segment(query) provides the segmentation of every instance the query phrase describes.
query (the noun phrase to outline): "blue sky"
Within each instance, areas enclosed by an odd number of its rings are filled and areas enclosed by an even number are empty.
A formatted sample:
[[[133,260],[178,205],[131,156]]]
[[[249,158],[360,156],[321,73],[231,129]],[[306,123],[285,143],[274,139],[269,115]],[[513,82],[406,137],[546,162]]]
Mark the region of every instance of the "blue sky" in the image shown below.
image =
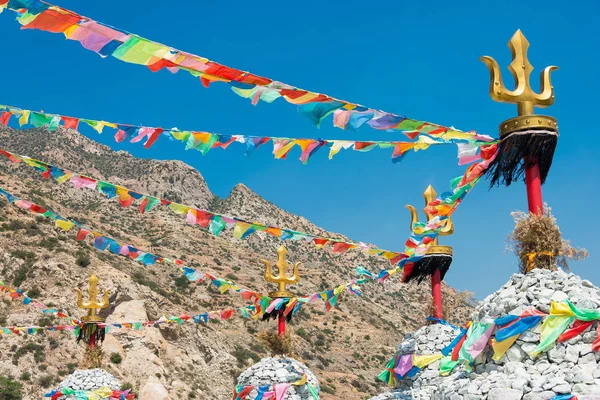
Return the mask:
[[[600,285],[597,233],[592,231],[600,222],[593,198],[600,196],[600,159],[594,124],[600,88],[596,70],[600,58],[595,25],[600,15],[600,4],[592,0],[579,2],[577,7],[566,7],[562,1],[516,2],[445,1],[411,2],[305,1],[301,2],[185,1],[172,2],[145,0],[88,2],[61,0],[55,4],[153,40],[292,85],[418,119],[497,136],[497,126],[502,120],[516,116],[516,106],[492,102],[488,94],[489,75],[479,56],[492,55],[502,66],[506,86],[512,88],[512,78],[505,67],[511,61],[507,41],[519,27],[531,42],[529,57],[535,69],[531,79],[536,90],[540,70],[551,64],[561,67],[552,77],[557,102],[549,110],[537,110],[558,118],[561,135],[552,169],[543,190],[544,200],[552,206],[565,237],[590,251],[588,260],[571,264],[574,272]],[[0,35],[5,42],[0,71],[3,78],[0,103],[49,112],[118,122],[235,134],[368,140],[399,140],[404,135],[364,128],[357,132],[346,132],[332,127],[331,117],[318,130],[296,112],[296,107],[283,101],[255,106],[231,92],[228,85],[215,83],[208,90],[188,74],[152,73],[143,67],[110,58],[104,59],[57,34],[30,30],[20,31],[12,11],[0,15]],[[139,157],[182,160],[198,168],[215,194],[224,197],[240,181],[268,200],[327,229],[392,250],[401,250],[408,234],[409,216],[404,204],[422,205],[421,192],[431,183],[440,193],[448,188],[448,181],[464,171],[456,162],[456,149],[452,146],[409,154],[400,165],[390,163],[391,150],[378,149],[368,153],[342,152],[329,162],[326,151],[318,152],[305,167],[298,160],[299,150],[294,150],[286,160],[273,160],[269,145],[259,149],[250,157],[244,157],[242,145],[233,144],[226,152],[216,148],[206,156],[162,140],[149,151],[134,145],[115,145],[111,135],[100,136],[85,128],[83,133],[116,149],[125,149]],[[524,184],[489,189],[484,181],[466,198],[454,218],[457,233],[440,241],[454,246],[455,260],[445,280],[455,288],[472,290],[480,299],[500,287],[517,268],[514,255],[505,253],[506,236],[513,227],[510,211],[527,208]]]

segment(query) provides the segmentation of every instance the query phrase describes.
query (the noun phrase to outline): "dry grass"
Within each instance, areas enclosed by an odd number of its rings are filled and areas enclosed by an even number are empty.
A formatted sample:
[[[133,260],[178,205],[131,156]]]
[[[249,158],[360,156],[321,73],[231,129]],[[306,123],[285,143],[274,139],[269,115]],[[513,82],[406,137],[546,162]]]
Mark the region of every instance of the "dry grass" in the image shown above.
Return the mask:
[[[258,333],[257,338],[266,349],[268,349],[272,356],[276,356],[285,355],[294,358],[298,357],[297,356],[294,351],[294,347],[292,337],[289,331],[284,334],[280,336],[274,332],[265,330]]]
[[[527,273],[529,269],[529,255],[534,253],[531,268],[555,270],[559,267],[569,271],[568,260],[581,260],[589,255],[586,249],[573,247],[568,240],[563,239],[555,217],[551,214],[551,209],[545,203],[542,215],[529,214],[521,211],[517,211],[510,213],[516,223],[514,229],[508,238],[507,250],[512,252],[519,258],[519,268],[521,273]],[[542,254],[548,252],[552,254]]]
[[[457,292],[452,289],[442,291],[442,308],[443,318],[450,323],[461,326],[470,318],[470,313],[477,302],[473,297],[473,293],[465,290],[463,291]],[[431,297],[430,304],[430,316],[436,315],[436,307]],[[431,324],[435,322],[426,320],[424,324]]]
[[[103,352],[101,346],[95,346],[94,348],[90,348],[87,344],[86,349],[84,354],[84,358],[81,364],[82,369],[87,369],[102,368],[103,362]]]

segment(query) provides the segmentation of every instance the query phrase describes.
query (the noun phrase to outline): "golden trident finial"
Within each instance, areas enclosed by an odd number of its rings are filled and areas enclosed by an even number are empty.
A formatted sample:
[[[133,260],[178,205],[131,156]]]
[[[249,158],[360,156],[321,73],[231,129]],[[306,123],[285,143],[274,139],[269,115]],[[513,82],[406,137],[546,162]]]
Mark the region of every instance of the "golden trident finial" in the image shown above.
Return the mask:
[[[288,265],[287,258],[288,251],[285,246],[282,245],[277,251],[278,256],[278,260],[276,264],[279,273],[276,277],[272,273],[271,262],[264,260],[261,261],[266,265],[265,279],[267,282],[279,284],[278,290],[274,292],[270,292],[269,296],[273,298],[289,298],[294,297],[294,294],[286,290],[286,285],[296,284],[300,279],[299,270],[300,262],[295,263],[293,270],[293,274],[290,278],[287,274]]]
[[[425,207],[423,211],[428,221],[435,217],[427,211],[427,206],[430,202],[436,200],[437,194],[433,187],[429,185],[422,195],[425,201]],[[428,253],[437,253],[452,254],[452,248],[449,246],[438,246],[438,236],[433,241],[432,245],[429,249]],[[450,216],[446,221],[445,225],[438,234],[440,236],[448,236],[454,233],[454,225]],[[411,216],[411,220],[410,229],[418,220],[418,214],[416,209],[411,205],[404,206],[409,209]]]
[[[91,275],[89,282],[89,301],[84,302],[82,292],[79,288],[74,288],[77,293],[77,307],[88,310],[88,315],[81,318],[85,322],[102,322],[104,319],[96,314],[98,309],[106,308],[110,305],[108,289],[104,291],[102,303],[97,301],[99,290],[97,289],[98,279],[96,275]]]
[[[490,95],[494,101],[517,104],[519,116],[533,116],[535,107],[547,107],[553,104],[555,99],[554,90],[550,81],[550,73],[559,68],[555,66],[548,66],[542,72],[540,78],[540,93],[535,93],[532,89],[530,83],[530,75],[534,68],[528,60],[527,53],[530,44],[521,31],[517,30],[508,44],[512,54],[512,61],[508,67],[515,80],[515,89],[511,91],[506,88],[503,82],[500,68],[498,64],[492,57],[484,56],[479,59],[486,64],[490,72]],[[556,128],[556,119],[537,115],[535,118],[523,119],[515,119],[504,122],[500,127],[501,133],[507,133],[527,127],[532,128]]]

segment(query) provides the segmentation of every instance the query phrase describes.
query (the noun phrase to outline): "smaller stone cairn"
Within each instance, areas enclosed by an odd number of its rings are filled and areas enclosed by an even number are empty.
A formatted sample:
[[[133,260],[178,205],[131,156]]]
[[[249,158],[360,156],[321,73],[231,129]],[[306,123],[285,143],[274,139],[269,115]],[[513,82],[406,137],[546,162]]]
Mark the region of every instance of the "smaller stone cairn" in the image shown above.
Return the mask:
[[[493,351],[489,345],[475,361],[473,373],[467,374],[462,366],[457,366],[449,376],[443,377],[439,374],[439,361],[428,366],[412,378],[406,378],[398,382],[395,390],[372,398],[371,400],[411,399],[418,400],[547,400],[561,394],[576,394],[580,400],[600,400],[600,353],[592,352],[591,345],[597,336],[598,321],[586,332],[568,341],[561,343],[535,358],[530,355],[540,340],[540,324],[534,329],[524,332],[498,363],[492,360]],[[473,320],[489,320],[509,314],[518,315],[531,306],[548,313],[551,301],[563,301],[568,299],[580,309],[600,309],[600,290],[591,283],[571,273],[536,269],[526,275],[514,274],[505,285],[480,303],[473,316]],[[397,349],[397,354],[437,354],[457,336],[459,331],[445,325],[436,324],[426,326],[407,336]]]
[[[252,386],[273,385],[281,383],[292,383],[301,379],[304,373],[307,375],[307,382],[313,385],[319,392],[320,390],[316,376],[309,370],[307,366],[294,359],[283,356],[283,357],[264,358],[259,362],[250,367],[239,375],[237,379],[237,385],[248,386]],[[286,395],[282,398],[285,400],[312,400],[312,397],[306,386],[291,386]],[[256,388],[249,394],[248,398],[252,399],[256,397],[257,393]]]
[[[90,369],[88,370],[78,370],[69,376],[59,384],[59,389],[61,389],[69,387],[75,390],[82,390],[91,391],[109,386],[111,390],[121,390],[121,385],[115,377],[109,373],[101,369]],[[75,399],[75,396],[63,396],[58,400]]]

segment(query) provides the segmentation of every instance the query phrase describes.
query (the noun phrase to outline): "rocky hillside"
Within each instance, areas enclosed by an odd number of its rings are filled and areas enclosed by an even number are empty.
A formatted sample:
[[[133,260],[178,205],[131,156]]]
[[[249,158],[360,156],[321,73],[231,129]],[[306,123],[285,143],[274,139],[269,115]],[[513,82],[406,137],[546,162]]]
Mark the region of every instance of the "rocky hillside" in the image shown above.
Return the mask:
[[[82,312],[75,307],[74,287],[85,287],[90,273],[97,273],[102,287],[110,288],[112,307],[105,313],[110,322],[156,319],[163,315],[177,315],[244,305],[238,294],[220,294],[206,283],[190,284],[173,265],[163,264],[147,267],[124,258],[95,250],[90,242],[75,242],[73,233],[64,233],[43,217],[32,215],[0,201],[0,279],[25,290],[29,295],[79,317]],[[43,180],[40,174],[3,159],[0,163],[0,186],[15,194],[51,208],[63,216],[70,217],[117,239],[162,256],[181,258],[195,268],[231,279],[252,290],[267,291],[261,259],[275,260],[280,240],[258,233],[243,241],[234,238],[227,231],[217,238],[197,226],[189,226],[183,218],[159,207],[141,216],[134,206],[123,210],[118,203],[90,190],[75,190],[71,186]],[[430,305],[429,285],[401,285],[396,277],[384,285],[365,286],[363,298],[345,294],[336,308],[326,313],[321,302],[306,306],[290,324],[299,356],[319,377],[323,399],[362,399],[382,390],[375,377],[404,333],[422,327]],[[275,323],[246,320],[236,317],[228,321],[199,325],[189,324],[137,331],[115,330],[108,334],[104,345],[107,369],[136,390],[165,387],[172,399],[229,399],[237,374],[268,353],[256,340],[255,333],[265,329],[275,329]],[[0,131],[0,148],[39,159],[101,179],[121,184],[131,189],[219,212],[315,234],[343,237],[323,230],[303,218],[282,210],[242,185],[237,185],[227,199],[215,199],[200,173],[182,162],[138,159],[124,152],[115,152],[72,131],[59,130],[51,133],[44,130],[17,131],[4,127]],[[0,335],[0,376],[21,382],[27,399],[39,399],[44,391],[54,386],[81,362],[83,350],[68,333],[51,332],[32,336]],[[289,260],[304,262],[302,282],[293,289],[302,295],[333,287],[354,277],[353,270],[359,264],[376,272],[388,263],[354,250],[341,255],[319,250],[306,243],[288,242]],[[23,305],[0,293],[0,326],[58,323],[57,319],[45,317],[34,307]],[[445,287],[452,322],[463,323],[470,311],[451,288]]]

